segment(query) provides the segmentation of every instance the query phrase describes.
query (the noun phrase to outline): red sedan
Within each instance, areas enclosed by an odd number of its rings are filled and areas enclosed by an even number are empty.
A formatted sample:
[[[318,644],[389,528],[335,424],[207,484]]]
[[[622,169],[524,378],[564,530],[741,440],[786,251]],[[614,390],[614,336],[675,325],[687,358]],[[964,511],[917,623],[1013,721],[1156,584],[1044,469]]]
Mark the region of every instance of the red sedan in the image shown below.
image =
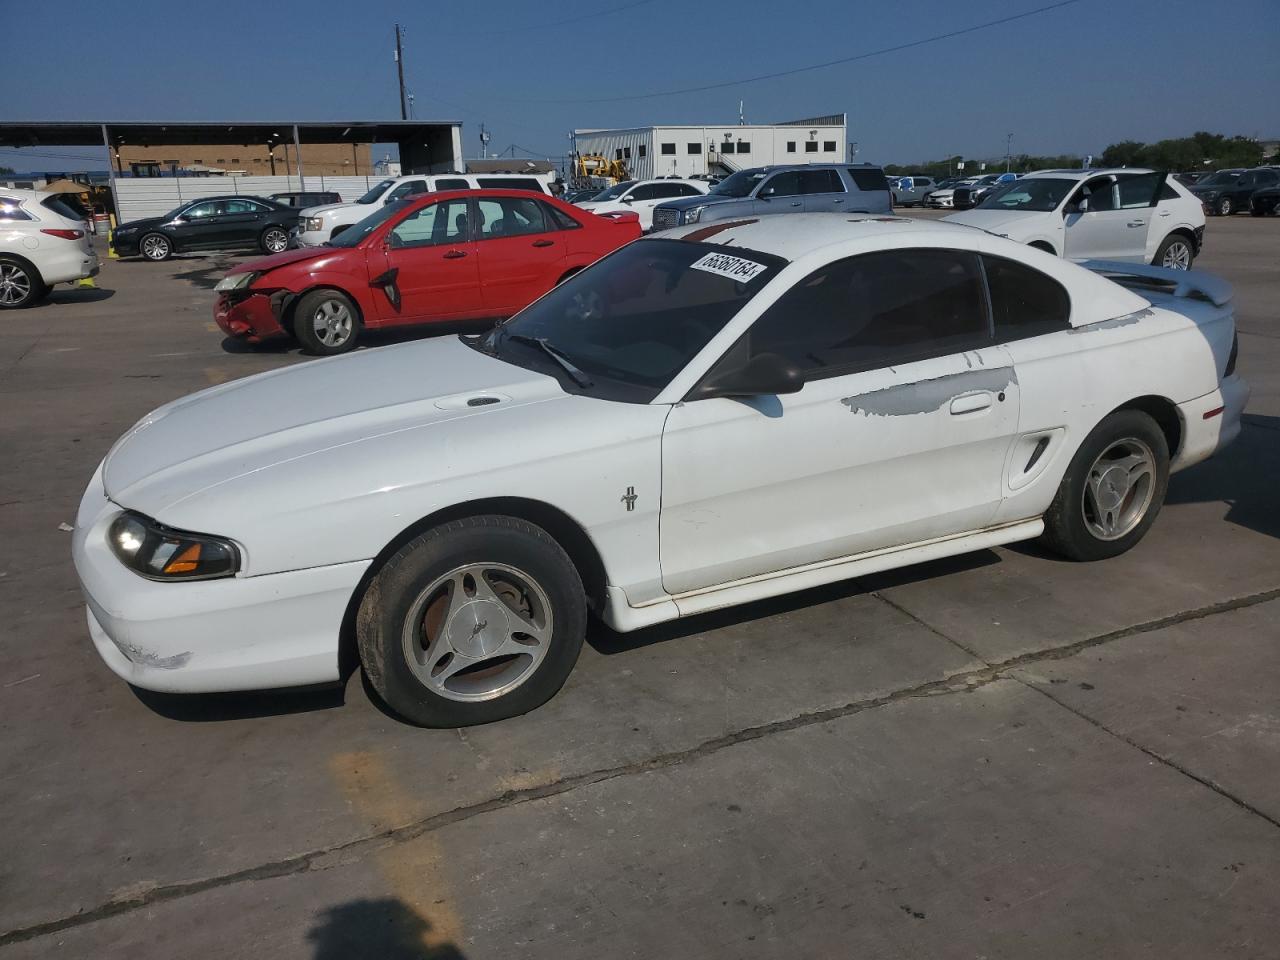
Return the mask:
[[[386,206],[321,247],[292,250],[240,265],[219,283],[214,318],[225,333],[252,343],[292,333],[310,353],[333,355],[353,349],[362,329],[436,321],[507,317],[517,312],[571,274],[641,235],[638,217],[629,212],[606,219],[553,198],[522,191],[470,190],[435,193]]]

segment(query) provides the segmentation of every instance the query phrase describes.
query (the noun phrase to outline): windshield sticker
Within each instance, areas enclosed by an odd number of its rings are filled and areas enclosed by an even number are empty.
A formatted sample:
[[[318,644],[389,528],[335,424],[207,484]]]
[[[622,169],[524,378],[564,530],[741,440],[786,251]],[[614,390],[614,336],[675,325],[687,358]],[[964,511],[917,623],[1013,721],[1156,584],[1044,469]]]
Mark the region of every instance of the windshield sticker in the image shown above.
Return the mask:
[[[691,264],[691,268],[723,276],[741,283],[747,283],[759,274],[768,269],[766,265],[724,254],[712,253]]]

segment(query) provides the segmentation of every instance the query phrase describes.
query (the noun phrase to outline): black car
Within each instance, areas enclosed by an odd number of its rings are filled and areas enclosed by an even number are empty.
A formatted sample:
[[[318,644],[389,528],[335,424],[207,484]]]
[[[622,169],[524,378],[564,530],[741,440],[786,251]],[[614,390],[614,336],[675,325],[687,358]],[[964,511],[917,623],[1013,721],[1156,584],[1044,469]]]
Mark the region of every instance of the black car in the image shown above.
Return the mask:
[[[298,210],[260,197],[222,196],[201,198],[187,202],[162,217],[133,221],[117,227],[113,235],[114,247],[120,256],[140,256],[153,261],[167,260],[173,253],[213,249],[256,248],[268,254],[282,252],[288,247],[290,229],[298,222]]]
[[[1250,212],[1253,216],[1280,215],[1280,186],[1273,186],[1254,191],[1250,201]]]
[[[301,209],[309,207],[343,203],[342,199],[338,193],[330,191],[299,191],[297,192],[284,192],[271,194],[270,199],[281,205]]]
[[[1280,170],[1264,167],[1249,170],[1239,169],[1221,170],[1197,182],[1188,189],[1200,199],[1210,213],[1223,216],[1230,215],[1240,210],[1249,209],[1251,197],[1256,191],[1280,185]]]

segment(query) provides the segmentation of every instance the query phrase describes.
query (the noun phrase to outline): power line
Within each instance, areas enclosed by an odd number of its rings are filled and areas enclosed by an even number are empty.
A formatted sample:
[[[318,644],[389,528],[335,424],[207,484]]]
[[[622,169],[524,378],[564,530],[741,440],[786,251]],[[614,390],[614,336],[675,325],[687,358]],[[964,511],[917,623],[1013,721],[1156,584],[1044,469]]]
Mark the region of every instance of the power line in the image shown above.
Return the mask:
[[[1054,3],[1031,10],[944,33],[821,63],[745,78],[671,90],[639,94],[594,98],[531,99],[508,97],[511,102],[538,104],[597,104],[654,99],[736,86],[786,77],[868,59],[958,37],[1059,9],[1082,2],[1082,0],[1060,0]]]

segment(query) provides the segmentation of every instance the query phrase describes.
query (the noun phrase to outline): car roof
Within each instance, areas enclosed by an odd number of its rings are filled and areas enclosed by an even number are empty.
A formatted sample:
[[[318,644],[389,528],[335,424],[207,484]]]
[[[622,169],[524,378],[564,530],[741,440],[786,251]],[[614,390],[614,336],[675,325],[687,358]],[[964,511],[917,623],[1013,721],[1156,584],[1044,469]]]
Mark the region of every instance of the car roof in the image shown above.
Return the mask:
[[[1144,174],[1157,172],[1151,168],[1128,167],[1122,168],[1062,169],[1040,170],[1031,172],[1023,175],[1022,179],[1045,177],[1050,177],[1061,179],[1083,180],[1093,176],[1113,174]]]

